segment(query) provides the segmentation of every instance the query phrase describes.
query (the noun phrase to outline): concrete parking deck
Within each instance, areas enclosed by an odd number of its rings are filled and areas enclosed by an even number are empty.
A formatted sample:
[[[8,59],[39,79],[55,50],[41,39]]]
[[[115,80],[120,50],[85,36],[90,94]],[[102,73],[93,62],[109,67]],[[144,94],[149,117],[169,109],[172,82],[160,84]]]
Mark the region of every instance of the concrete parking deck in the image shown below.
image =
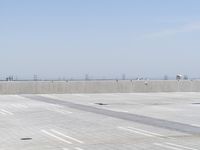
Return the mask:
[[[130,93],[118,94],[53,94],[49,95],[45,94],[41,95],[0,95],[0,131],[1,135],[0,142],[0,150],[89,150],[166,150],[200,150],[200,93]]]

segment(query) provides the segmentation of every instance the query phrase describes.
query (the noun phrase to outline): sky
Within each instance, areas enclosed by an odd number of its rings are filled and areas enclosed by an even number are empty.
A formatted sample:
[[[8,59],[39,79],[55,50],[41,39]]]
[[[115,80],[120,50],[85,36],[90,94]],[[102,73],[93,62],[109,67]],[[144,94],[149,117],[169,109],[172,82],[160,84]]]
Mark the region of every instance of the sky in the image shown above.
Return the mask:
[[[192,78],[196,78],[200,77],[200,71],[199,67],[200,63],[200,0],[28,0],[0,0],[0,79],[10,75],[14,76],[21,79],[26,78],[32,78],[34,74],[41,78],[45,79],[56,78],[84,78],[87,73],[92,78],[119,78],[124,74],[129,78],[141,77],[148,78],[162,78],[166,75],[170,77],[174,77],[178,74],[186,75]]]

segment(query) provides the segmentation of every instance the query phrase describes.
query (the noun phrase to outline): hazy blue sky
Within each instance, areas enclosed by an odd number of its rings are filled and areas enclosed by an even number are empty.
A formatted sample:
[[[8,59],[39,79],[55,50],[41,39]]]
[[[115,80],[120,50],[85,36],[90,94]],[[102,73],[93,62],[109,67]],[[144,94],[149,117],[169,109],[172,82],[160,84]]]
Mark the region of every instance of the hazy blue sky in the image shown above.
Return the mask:
[[[124,73],[129,77],[162,77],[166,74],[174,77],[177,73],[186,74],[190,77],[200,77],[200,0],[0,0],[0,78],[12,74],[22,78],[32,77],[35,74],[42,78],[72,77],[77,78],[82,77],[86,74],[96,77],[119,77]]]

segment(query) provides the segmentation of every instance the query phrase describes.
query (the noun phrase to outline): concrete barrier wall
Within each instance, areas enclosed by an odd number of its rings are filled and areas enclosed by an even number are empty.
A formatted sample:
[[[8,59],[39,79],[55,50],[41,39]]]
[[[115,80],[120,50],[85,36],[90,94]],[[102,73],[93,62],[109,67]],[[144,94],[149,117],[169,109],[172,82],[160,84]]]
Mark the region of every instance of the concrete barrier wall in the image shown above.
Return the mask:
[[[122,80],[117,81],[115,80],[107,80],[105,81],[7,81],[1,81],[0,84],[0,94],[51,94],[56,93],[60,94],[65,93],[123,93],[146,92],[200,92],[200,80],[193,80],[195,81],[185,80],[180,81],[172,80],[158,80],[156,81],[152,80],[148,81]]]

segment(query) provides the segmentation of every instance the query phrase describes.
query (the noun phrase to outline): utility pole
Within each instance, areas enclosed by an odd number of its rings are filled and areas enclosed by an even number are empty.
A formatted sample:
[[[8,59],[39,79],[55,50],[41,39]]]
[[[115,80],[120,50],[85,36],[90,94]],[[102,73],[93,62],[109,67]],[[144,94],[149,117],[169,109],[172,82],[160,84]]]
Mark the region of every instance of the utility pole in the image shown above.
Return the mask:
[[[85,80],[89,80],[89,75],[87,73],[85,76]]]
[[[37,81],[38,79],[37,75],[35,74],[33,77],[34,81]]]
[[[122,74],[122,80],[126,80],[126,75],[124,74]]]

